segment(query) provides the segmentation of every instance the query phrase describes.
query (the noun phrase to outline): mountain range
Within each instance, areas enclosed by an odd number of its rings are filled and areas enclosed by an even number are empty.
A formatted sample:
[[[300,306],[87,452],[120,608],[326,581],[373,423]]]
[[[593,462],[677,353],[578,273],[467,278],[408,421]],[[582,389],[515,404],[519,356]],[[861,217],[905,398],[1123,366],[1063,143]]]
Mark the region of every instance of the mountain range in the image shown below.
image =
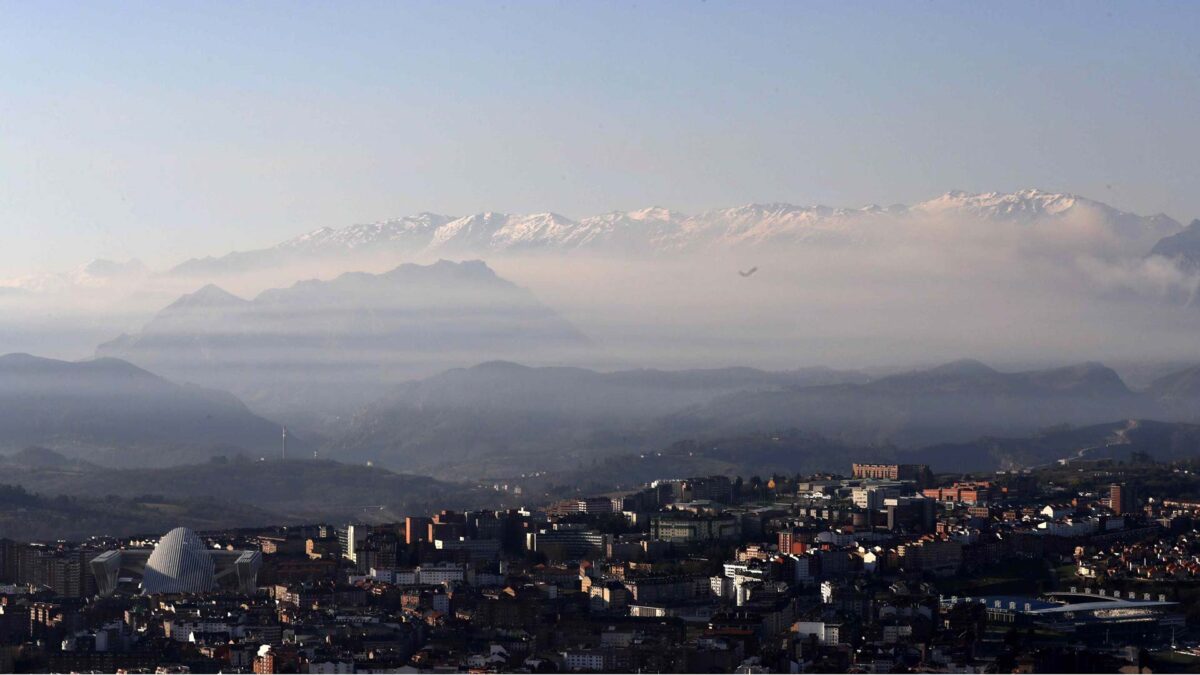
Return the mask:
[[[1163,409],[1151,396],[1132,392],[1114,371],[1098,363],[1005,374],[974,360],[961,360],[930,369],[884,377],[866,383],[794,388],[720,397],[700,407],[679,412],[672,420],[679,426],[721,433],[795,427],[849,443],[864,444],[895,443],[909,447],[994,434],[1023,435],[1048,426],[1089,424],[1131,417],[1153,417]]]
[[[289,424],[310,427],[324,416],[331,418],[349,413],[383,395],[391,387],[405,380],[492,358],[558,359],[589,346],[587,338],[525,289],[497,276],[483,261],[451,262],[445,260],[429,265],[404,264],[383,274],[347,273],[330,280],[306,280],[285,288],[269,289],[245,300],[211,284],[180,298],[152,317],[139,332],[121,336],[98,347],[97,355],[124,359],[174,379],[229,390],[260,412]]]
[[[1019,437],[1052,427],[1092,425],[1133,418],[1191,421],[1199,399],[1191,387],[1159,385],[1146,391],[1131,391],[1114,371],[1097,363],[1022,372],[1001,372],[975,360],[962,360],[931,368],[872,379],[857,372],[821,371],[768,372],[749,369],[669,372],[639,371],[600,373],[582,369],[530,368],[508,363],[483,364],[403,385],[362,411],[321,452],[327,456],[443,475],[459,473],[466,467],[482,476],[511,477],[514,473],[556,472],[609,456],[650,452],[682,439],[714,439],[801,432],[846,447],[909,450],[933,444],[971,441],[980,437]],[[1183,373],[1170,380],[1194,382],[1195,374]],[[788,465],[813,465],[809,459],[797,458]]]
[[[929,462],[951,471],[1001,468],[1050,462],[1094,444],[1097,458],[1140,450],[1165,459],[1191,456],[1200,445],[1200,368],[1190,367],[1160,378],[1144,390],[1130,390],[1114,371],[1098,363],[1004,373],[977,361],[966,360],[883,377],[819,368],[780,372],[735,368],[682,371],[641,370],[600,372],[579,368],[524,366],[509,362],[490,362],[400,384],[340,425],[319,448],[300,436],[289,443],[289,457],[305,458],[314,447],[321,457],[360,466],[367,464],[453,480],[542,482],[550,490],[555,476],[575,475],[589,467],[613,480],[621,461],[634,462],[640,474],[682,471],[836,470],[846,457]],[[280,427],[252,413],[232,395],[168,381],[125,362],[110,358],[71,363],[16,354],[0,357],[0,458],[6,476],[23,475],[22,486],[54,494],[56,475],[86,476],[123,468],[160,469],[209,460],[245,462],[247,457],[277,457]],[[165,474],[149,472],[136,489],[144,491]],[[106,474],[113,482],[142,475],[129,472]],[[135,498],[140,492],[119,489],[113,493]]]
[[[865,381],[863,374],[818,368],[786,372],[772,372],[743,368],[678,371],[639,370],[602,373],[580,368],[530,367],[507,362],[490,362],[407,383],[359,412],[321,452],[346,461],[372,461],[381,465],[443,475],[468,469],[483,477],[513,470],[533,471],[572,465],[583,456],[652,448],[672,442],[690,431],[661,423],[670,413],[734,393],[832,383]]]
[[[175,276],[206,277],[247,272],[313,259],[382,253],[408,257],[485,256],[504,252],[579,251],[644,255],[742,247],[812,243],[849,243],[874,238],[895,229],[896,223],[933,220],[964,221],[966,227],[1008,224],[1040,224],[1050,228],[1074,220],[1096,222],[1129,251],[1143,256],[1158,240],[1180,233],[1182,224],[1165,215],[1139,216],[1081,196],[1030,189],[1009,193],[968,193],[957,190],[911,206],[898,205],[840,208],[779,203],[751,204],[690,215],[660,207],[606,213],[576,220],[556,213],[513,214],[484,212],[463,216],[424,213],[367,224],[320,228],[267,248],[187,260],[170,270]]]

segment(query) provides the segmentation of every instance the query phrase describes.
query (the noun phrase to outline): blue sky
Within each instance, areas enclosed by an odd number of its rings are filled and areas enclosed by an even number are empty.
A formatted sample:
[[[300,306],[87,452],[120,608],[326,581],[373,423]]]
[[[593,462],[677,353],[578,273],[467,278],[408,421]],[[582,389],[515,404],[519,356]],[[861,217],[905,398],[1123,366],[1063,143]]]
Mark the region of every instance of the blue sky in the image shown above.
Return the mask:
[[[4,271],[69,268],[93,257],[139,257],[158,267],[188,257],[266,245],[318,226],[368,221],[414,212],[555,211],[574,217],[656,204],[691,212],[760,200],[849,205],[919,201],[949,189],[1010,190],[1031,186],[1081,193],[1139,213],[1165,212],[1184,221],[1200,216],[1200,3],[921,3],[709,2],[193,3],[7,2],[0,12],[0,263]]]

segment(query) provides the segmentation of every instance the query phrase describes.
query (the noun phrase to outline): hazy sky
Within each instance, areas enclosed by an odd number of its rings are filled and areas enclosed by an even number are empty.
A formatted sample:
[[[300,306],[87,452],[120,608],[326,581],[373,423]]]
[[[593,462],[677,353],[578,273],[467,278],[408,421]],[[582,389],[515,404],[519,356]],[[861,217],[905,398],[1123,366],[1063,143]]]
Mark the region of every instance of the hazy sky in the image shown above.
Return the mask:
[[[953,188],[980,191],[1036,187],[1077,192],[1141,213],[1164,211],[1182,221],[1200,216],[1200,40],[1200,3],[971,3],[655,2],[354,3],[8,2],[0,10],[0,262],[5,272],[68,268],[94,257],[141,257],[152,265],[270,244],[314,227],[368,221],[423,210],[460,214],[482,210],[559,212],[572,216],[658,204],[689,211],[761,200],[850,205],[917,201]]]

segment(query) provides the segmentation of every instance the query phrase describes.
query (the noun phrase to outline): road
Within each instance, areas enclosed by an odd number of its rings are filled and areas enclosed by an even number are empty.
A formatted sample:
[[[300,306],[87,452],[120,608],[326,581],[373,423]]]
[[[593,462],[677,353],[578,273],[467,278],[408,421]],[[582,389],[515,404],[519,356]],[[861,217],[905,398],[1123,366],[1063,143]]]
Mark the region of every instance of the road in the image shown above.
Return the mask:
[[[1131,445],[1133,440],[1129,437],[1129,433],[1140,427],[1140,420],[1131,419],[1126,421],[1125,427],[1116,431],[1101,445],[1091,446],[1078,449],[1073,456],[1057,460],[1057,463],[1065,465],[1078,461],[1087,459],[1088,454],[1097,450],[1101,450],[1123,445]]]

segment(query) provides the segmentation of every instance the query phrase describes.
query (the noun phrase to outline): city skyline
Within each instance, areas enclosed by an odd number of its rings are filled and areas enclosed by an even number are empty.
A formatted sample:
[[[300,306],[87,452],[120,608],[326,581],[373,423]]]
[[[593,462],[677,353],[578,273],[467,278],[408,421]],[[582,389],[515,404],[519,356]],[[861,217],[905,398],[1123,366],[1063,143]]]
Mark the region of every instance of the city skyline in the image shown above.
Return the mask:
[[[1200,2],[1112,0],[1004,3],[750,0],[261,0],[251,3],[51,0],[5,4],[0,30],[0,672],[197,673],[918,673],[1200,672],[1200,132]]]

